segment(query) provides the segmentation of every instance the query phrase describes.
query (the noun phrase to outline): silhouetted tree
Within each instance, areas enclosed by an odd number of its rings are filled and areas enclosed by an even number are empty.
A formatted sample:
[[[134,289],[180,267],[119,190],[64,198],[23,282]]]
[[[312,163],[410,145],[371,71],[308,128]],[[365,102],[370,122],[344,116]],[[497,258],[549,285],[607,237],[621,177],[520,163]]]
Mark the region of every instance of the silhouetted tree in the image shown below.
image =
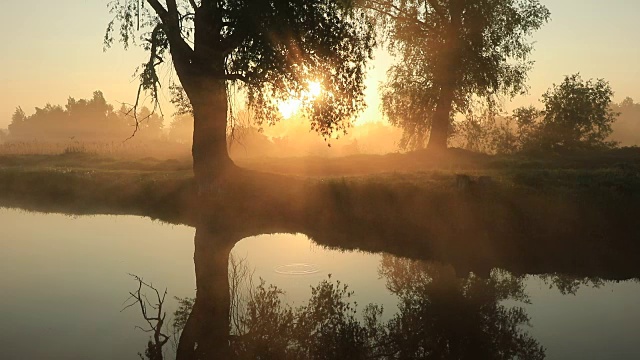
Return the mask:
[[[579,74],[566,76],[562,83],[558,85],[554,84],[541,98],[545,110],[537,110],[534,106],[515,109],[513,116],[517,125],[517,135],[522,150],[562,151],[567,150],[604,148],[614,147],[616,143],[607,139],[612,134],[612,125],[620,114],[612,109],[612,100],[613,92],[608,82],[601,79],[584,81]]]
[[[310,110],[312,128],[326,136],[347,126],[349,119],[363,107],[363,78],[365,62],[370,56],[373,43],[371,26],[367,24],[363,15],[354,10],[350,1],[314,0],[275,0],[253,1],[231,0],[191,0],[187,1],[167,0],[164,5],[158,0],[132,0],[115,0],[109,7],[115,18],[109,23],[105,37],[105,48],[112,45],[117,33],[125,48],[133,43],[139,29],[142,33],[143,46],[149,53],[149,58],[140,71],[140,90],[148,90],[157,100],[159,83],[158,66],[170,58],[193,110],[194,120],[193,144],[192,148],[194,173],[201,190],[208,191],[217,177],[234,166],[227,153],[228,87],[238,81],[246,92],[248,100],[255,110],[258,121],[272,120],[278,116],[275,99],[282,99],[301,94],[307,86],[308,81],[320,81],[325,91],[313,103]]]
[[[550,13],[538,0],[363,0],[364,6],[380,14],[379,25],[393,55],[397,56],[400,61],[389,69],[387,82],[382,86],[382,102],[383,110],[393,124],[405,129],[401,145],[407,148],[422,148],[428,141],[428,148],[441,149],[446,148],[453,116],[458,113],[466,113],[473,97],[480,98],[493,107],[499,95],[511,96],[525,92],[526,75],[532,64],[528,57],[534,46],[526,39],[549,19]]]
[[[503,271],[493,271],[488,279],[484,279],[472,274],[466,277],[458,277],[452,267],[436,263],[421,262],[384,255],[380,268],[380,274],[387,279],[387,288],[400,298],[399,311],[387,324],[387,353],[394,354],[391,358],[404,359],[545,359],[545,351],[539,343],[526,332],[523,326],[528,325],[529,319],[524,308],[516,306],[511,307],[501,303],[506,300],[528,302],[522,279]]]

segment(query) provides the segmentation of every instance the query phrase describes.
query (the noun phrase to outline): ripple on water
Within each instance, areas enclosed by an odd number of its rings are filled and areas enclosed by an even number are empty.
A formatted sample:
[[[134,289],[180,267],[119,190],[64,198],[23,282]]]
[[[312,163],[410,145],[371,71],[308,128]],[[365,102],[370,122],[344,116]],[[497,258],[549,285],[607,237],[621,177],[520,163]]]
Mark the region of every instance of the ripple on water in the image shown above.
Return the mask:
[[[275,272],[279,274],[292,275],[307,275],[314,274],[320,272],[319,266],[315,264],[303,263],[293,263],[291,264],[287,264],[276,266],[274,269]]]

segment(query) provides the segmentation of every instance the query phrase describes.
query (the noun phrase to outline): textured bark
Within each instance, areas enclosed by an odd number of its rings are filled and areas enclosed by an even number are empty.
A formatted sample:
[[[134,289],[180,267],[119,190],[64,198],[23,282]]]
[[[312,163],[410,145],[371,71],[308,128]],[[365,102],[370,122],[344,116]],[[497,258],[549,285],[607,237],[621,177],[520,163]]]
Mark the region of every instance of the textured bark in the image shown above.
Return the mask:
[[[194,118],[194,127],[192,149],[194,175],[201,194],[218,193],[221,189],[221,180],[226,172],[235,167],[228,154],[227,139],[227,121],[228,109],[224,49],[220,43],[220,30],[221,16],[213,2],[203,2],[202,6],[196,11],[195,20],[194,48],[174,46],[174,42],[180,44],[184,43],[177,40],[171,43],[171,52],[175,68],[181,83],[192,105]]]

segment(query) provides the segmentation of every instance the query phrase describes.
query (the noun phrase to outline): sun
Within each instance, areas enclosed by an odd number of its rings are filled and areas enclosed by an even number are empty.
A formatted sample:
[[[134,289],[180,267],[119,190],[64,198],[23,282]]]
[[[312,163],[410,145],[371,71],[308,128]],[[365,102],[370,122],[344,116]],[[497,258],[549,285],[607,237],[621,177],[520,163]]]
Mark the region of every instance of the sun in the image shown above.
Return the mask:
[[[280,113],[284,119],[289,119],[299,111],[302,104],[302,101],[298,99],[289,99],[278,104],[278,109]]]
[[[320,96],[323,90],[321,82],[316,81],[307,81],[307,89],[303,91],[299,98],[290,98],[286,100],[278,102],[278,109],[280,113],[284,119],[288,119],[297,114],[300,110],[305,102],[310,102],[315,100],[319,96]]]
[[[310,100],[313,100],[321,94],[322,90],[322,86],[320,82],[316,81],[309,81],[308,84],[308,95],[310,98]]]

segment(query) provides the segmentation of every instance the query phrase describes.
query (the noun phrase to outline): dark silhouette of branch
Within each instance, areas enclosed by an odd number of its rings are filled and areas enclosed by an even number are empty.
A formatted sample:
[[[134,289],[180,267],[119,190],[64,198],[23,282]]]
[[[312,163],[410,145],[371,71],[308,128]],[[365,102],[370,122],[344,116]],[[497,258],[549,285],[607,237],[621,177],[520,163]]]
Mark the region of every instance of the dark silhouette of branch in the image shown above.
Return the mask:
[[[148,329],[138,326],[134,327],[148,333],[153,333],[153,341],[149,341],[146,352],[148,358],[160,360],[163,358],[162,351],[163,347],[171,338],[162,332],[166,317],[166,313],[163,308],[167,292],[166,288],[162,295],[151,283],[147,283],[140,277],[133,274],[128,274],[138,282],[138,287],[134,292],[129,292],[130,296],[124,303],[131,301],[121,311],[138,305],[142,315],[148,325]],[[143,289],[151,290],[155,295],[155,304],[149,300]]]

